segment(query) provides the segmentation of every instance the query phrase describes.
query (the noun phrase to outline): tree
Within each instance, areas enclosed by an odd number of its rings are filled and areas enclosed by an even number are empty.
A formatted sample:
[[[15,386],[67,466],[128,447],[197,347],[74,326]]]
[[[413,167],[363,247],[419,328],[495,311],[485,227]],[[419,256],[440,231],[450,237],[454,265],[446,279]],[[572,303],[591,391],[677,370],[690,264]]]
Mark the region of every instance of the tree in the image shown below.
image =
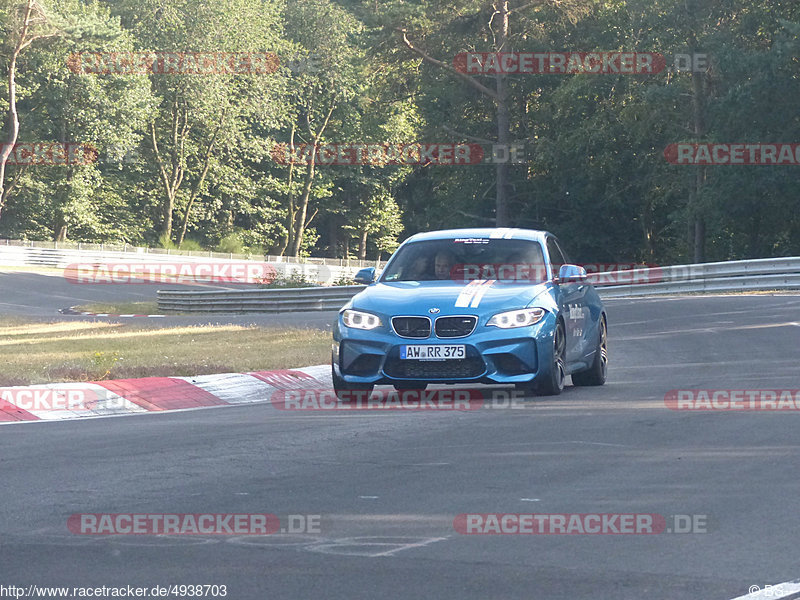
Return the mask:
[[[463,52],[487,51],[491,53],[511,52],[516,44],[511,25],[512,16],[523,16],[553,5],[558,6],[568,18],[574,20],[588,11],[588,3],[584,0],[537,0],[531,1],[523,0],[515,4],[507,0],[469,0],[459,2],[454,6],[452,2],[436,2],[430,11],[424,15],[408,13],[401,24],[395,26],[403,45],[411,52],[422,60],[462,82],[493,103],[494,108],[495,136],[493,143],[508,148],[512,141],[512,111],[508,87],[508,75],[501,72],[487,76],[495,80],[493,86],[457,69],[452,65],[453,57]],[[509,199],[510,193],[509,162],[498,162],[495,167],[495,224],[501,228],[510,224]],[[439,48],[452,50],[446,59],[438,59],[421,47],[429,37]],[[473,44],[461,42],[465,29],[477,43]],[[483,135],[479,141],[487,141]]]
[[[8,107],[7,118],[8,129],[4,144],[0,150],[0,218],[5,202],[5,185],[6,165],[17,141],[19,133],[19,117],[17,109],[17,63],[22,52],[36,41],[55,37],[60,35],[48,15],[43,5],[37,0],[26,0],[21,4],[5,2],[2,11],[6,42],[11,48],[7,75]]]
[[[351,43],[351,35],[359,30],[360,25],[352,16],[329,0],[296,0],[291,3],[287,18],[287,36],[300,53],[317,57],[317,67],[297,72],[291,79],[290,103],[292,119],[286,144],[291,156],[295,156],[296,147],[300,144],[306,148],[302,179],[297,197],[295,197],[294,164],[290,161],[287,186],[288,195],[287,218],[287,251],[290,256],[298,256],[306,230],[317,213],[317,209],[309,216],[312,192],[317,174],[317,148],[326,138],[329,126],[335,121],[343,143],[358,112],[357,96],[362,87],[363,80],[359,71],[362,52]]]
[[[154,74],[150,76],[154,92],[160,100],[158,110],[152,115],[148,129],[148,139],[162,193],[160,205],[160,238],[167,244],[173,239],[173,222],[176,211],[183,213],[177,243],[182,244],[190,223],[194,206],[207,189],[209,175],[222,147],[234,140],[250,114],[260,112],[275,99],[273,91],[279,88],[279,83],[273,83],[280,75],[263,73],[265,66],[261,64],[256,74],[230,74],[222,69],[218,72],[198,74]],[[276,1],[242,0],[227,0],[211,3],[201,0],[182,0],[165,5],[158,0],[124,2],[118,9],[125,23],[136,33],[139,49],[169,51],[180,53],[254,53],[253,63],[280,47],[279,6]]]

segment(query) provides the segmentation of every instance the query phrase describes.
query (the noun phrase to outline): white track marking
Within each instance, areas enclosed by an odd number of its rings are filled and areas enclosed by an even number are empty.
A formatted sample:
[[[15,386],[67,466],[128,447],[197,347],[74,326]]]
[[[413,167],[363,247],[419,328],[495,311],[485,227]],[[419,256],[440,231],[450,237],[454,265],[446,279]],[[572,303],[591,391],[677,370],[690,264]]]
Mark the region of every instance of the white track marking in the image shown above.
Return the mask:
[[[788,582],[774,584],[767,588],[766,585],[762,586],[751,586],[752,592],[746,595],[740,596],[732,600],[764,600],[768,599],[777,600],[787,600],[796,598],[800,598],[800,579]],[[763,587],[763,589],[755,589]]]
[[[423,547],[436,542],[449,539],[445,537],[423,538],[416,537],[372,536],[368,537],[341,538],[328,541],[308,547],[309,551],[327,554],[333,554],[350,556],[383,557],[391,556],[400,551]],[[398,540],[396,541],[369,541],[371,540]],[[373,551],[366,550],[367,547],[375,547]],[[395,548],[384,550],[380,549],[393,546]],[[415,540],[404,542],[401,540]]]

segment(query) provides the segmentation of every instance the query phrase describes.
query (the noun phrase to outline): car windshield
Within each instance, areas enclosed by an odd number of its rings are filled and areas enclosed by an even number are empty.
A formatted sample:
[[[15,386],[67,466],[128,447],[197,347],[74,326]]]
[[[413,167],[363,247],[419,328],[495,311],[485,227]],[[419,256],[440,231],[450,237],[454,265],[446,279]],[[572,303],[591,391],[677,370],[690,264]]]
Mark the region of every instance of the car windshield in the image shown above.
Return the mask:
[[[451,239],[421,241],[409,243],[400,248],[388,265],[380,280],[384,282],[450,280],[458,282],[467,282],[475,280],[497,280],[503,282],[515,282],[536,283],[546,280],[546,269],[541,245],[537,241],[525,240],[482,238],[455,238]]]

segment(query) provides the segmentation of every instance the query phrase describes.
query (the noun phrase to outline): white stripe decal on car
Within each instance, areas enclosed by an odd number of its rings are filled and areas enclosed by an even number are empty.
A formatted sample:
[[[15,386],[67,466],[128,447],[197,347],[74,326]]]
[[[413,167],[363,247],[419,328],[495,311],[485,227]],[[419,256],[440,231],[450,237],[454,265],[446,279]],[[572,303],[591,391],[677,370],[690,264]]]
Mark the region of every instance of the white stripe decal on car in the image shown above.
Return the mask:
[[[455,307],[468,307],[472,299],[478,290],[478,287],[484,280],[472,280],[466,285],[457,298],[455,303]]]
[[[472,301],[469,307],[476,308],[479,306],[482,299],[490,287],[494,284],[496,280],[488,280],[483,283],[479,288]]]
[[[514,237],[515,233],[519,231],[519,228],[498,228],[490,233],[490,239],[511,239]]]

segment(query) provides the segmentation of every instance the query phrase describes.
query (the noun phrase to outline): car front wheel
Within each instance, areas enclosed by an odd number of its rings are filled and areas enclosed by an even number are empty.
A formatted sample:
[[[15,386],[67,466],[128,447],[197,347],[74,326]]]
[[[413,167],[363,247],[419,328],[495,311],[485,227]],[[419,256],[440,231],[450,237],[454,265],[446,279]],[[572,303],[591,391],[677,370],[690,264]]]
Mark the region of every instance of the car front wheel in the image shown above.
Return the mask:
[[[363,392],[367,394],[371,393],[374,389],[374,384],[350,384],[338,376],[332,364],[332,381],[334,390],[338,399],[342,401],[347,401],[352,399],[352,392],[356,391]]]
[[[566,352],[566,337],[565,328],[563,322],[559,320],[554,332],[553,343],[553,357],[549,372],[543,374],[536,380],[536,391],[538,395],[548,396],[553,395],[559,395],[565,386],[566,372],[565,358]]]
[[[607,328],[605,316],[601,316],[599,328],[600,332],[598,344],[592,365],[588,370],[572,374],[572,383],[576,386],[596,386],[603,385],[606,381],[608,361]]]
[[[525,392],[534,392],[538,395],[547,396],[560,394],[564,387],[566,376],[565,356],[566,352],[566,339],[565,328],[562,321],[559,320],[554,331],[553,338],[553,357],[552,362],[546,372],[542,372],[534,381],[518,384],[516,384],[516,388]]]

